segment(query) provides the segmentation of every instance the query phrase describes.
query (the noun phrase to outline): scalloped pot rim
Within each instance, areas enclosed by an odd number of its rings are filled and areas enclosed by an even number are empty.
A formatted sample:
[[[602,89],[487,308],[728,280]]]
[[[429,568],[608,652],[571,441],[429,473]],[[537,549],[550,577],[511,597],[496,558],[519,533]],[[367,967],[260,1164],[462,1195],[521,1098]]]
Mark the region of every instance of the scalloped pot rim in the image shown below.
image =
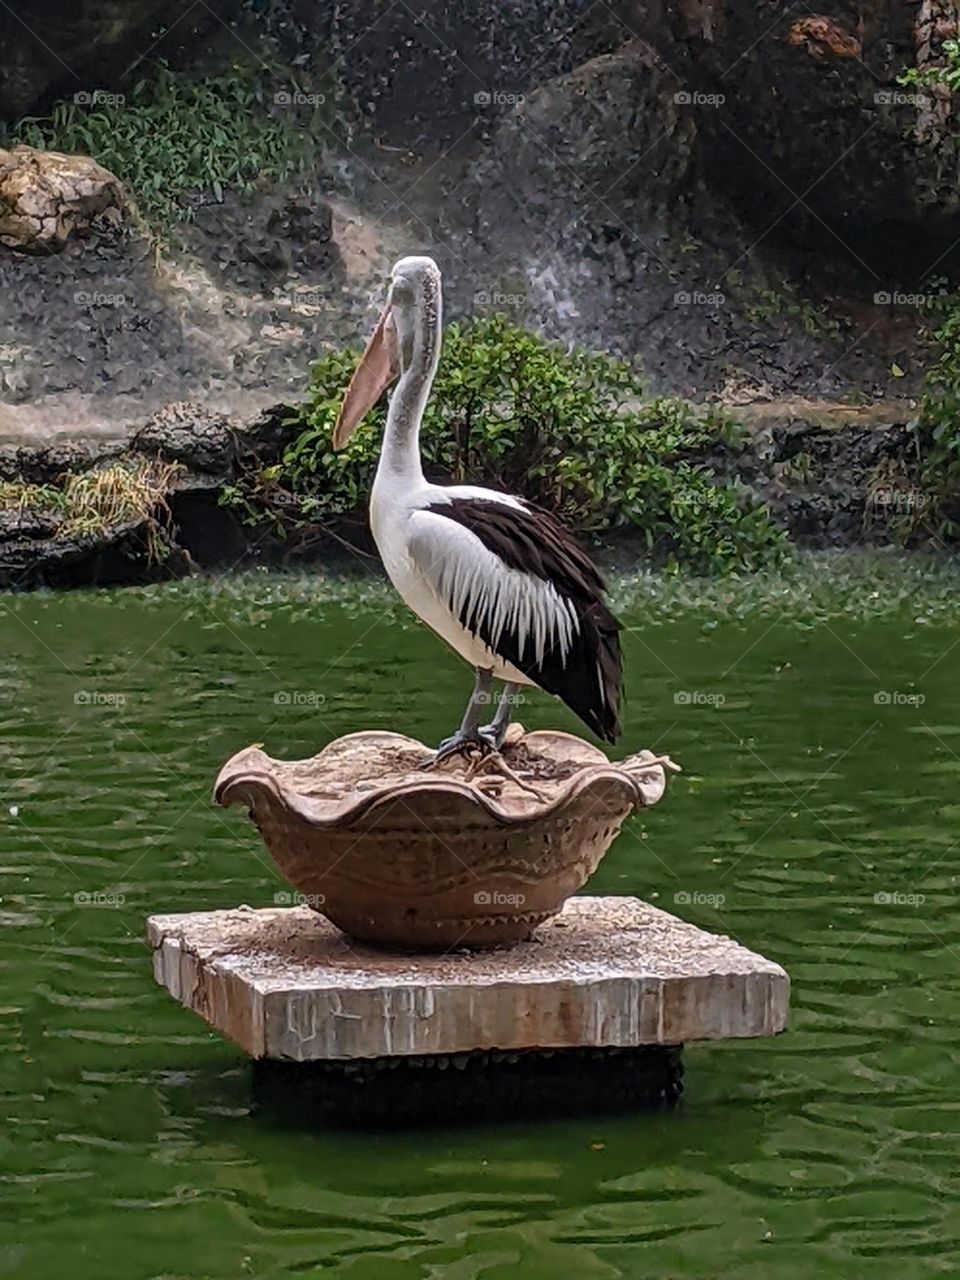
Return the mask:
[[[666,771],[662,765],[646,764],[640,755],[633,755],[617,765],[607,760],[600,751],[572,735],[549,731],[534,731],[522,740],[530,747],[576,746],[578,754],[594,754],[597,762],[585,764],[561,783],[558,792],[545,801],[525,792],[523,808],[520,812],[515,805],[505,806],[471,782],[446,775],[430,778],[421,775],[342,798],[319,799],[303,795],[281,777],[286,770],[320,765],[324,758],[341,754],[343,746],[365,738],[372,747],[378,745],[420,750],[429,755],[430,748],[412,738],[384,731],[360,732],[336,739],[314,757],[295,761],[275,761],[257,746],[246,747],[224,763],[214,786],[214,801],[224,807],[260,796],[317,829],[344,827],[374,809],[412,794],[443,795],[470,802],[501,824],[519,825],[541,821],[574,802],[586,790],[605,782],[626,789],[634,806],[651,808],[663,795],[666,788]],[[657,783],[644,789],[637,775],[659,773]],[[557,751],[544,751],[544,755],[557,757]]]

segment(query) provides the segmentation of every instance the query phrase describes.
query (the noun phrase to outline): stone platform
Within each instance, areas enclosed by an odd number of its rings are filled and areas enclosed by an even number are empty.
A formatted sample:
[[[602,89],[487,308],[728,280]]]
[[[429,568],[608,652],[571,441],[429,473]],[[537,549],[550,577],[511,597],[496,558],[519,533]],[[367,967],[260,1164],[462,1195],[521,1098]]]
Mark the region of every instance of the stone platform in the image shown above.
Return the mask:
[[[373,1059],[424,1058],[489,1051],[626,1049],[728,1038],[770,1036],[785,1028],[790,982],[783,968],[728,938],[711,934],[635,898],[581,896],[569,900],[560,915],[540,927],[533,939],[497,951],[408,954],[384,951],[351,939],[307,906],[151,916],[147,924],[157,982],[256,1059],[334,1064]]]

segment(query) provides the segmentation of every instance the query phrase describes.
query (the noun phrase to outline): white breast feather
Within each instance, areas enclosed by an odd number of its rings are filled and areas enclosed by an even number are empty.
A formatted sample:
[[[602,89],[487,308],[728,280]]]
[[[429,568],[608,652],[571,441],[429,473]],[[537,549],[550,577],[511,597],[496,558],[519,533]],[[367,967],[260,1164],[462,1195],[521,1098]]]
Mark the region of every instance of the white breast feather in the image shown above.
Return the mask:
[[[571,602],[561,596],[552,583],[534,574],[508,567],[470,530],[443,515],[421,510],[411,514],[409,550],[419,573],[447,608],[460,618],[476,616],[478,630],[492,651],[499,654],[499,642],[506,629],[516,636],[523,654],[531,637],[537,664],[541,664],[547,652],[557,647],[564,661],[579,627],[579,619]]]

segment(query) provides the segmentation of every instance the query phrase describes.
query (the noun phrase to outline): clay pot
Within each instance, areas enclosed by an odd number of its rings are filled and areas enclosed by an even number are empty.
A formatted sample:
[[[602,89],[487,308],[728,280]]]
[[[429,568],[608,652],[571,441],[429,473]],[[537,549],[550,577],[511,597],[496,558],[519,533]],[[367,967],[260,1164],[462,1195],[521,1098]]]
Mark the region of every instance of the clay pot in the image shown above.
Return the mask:
[[[538,731],[527,735],[513,725],[513,739],[500,756],[470,763],[457,756],[433,772],[423,768],[433,755],[422,743],[395,733],[363,732],[339,738],[310,760],[282,763],[254,746],[238,753],[222,768],[215,787],[216,803],[244,803],[282,874],[298,892],[290,900],[309,904],[346,932],[369,942],[408,949],[492,946],[524,940],[585,884],[633,809],[654,804],[664,792],[669,761],[642,752],[614,765],[599,750],[570,734]]]

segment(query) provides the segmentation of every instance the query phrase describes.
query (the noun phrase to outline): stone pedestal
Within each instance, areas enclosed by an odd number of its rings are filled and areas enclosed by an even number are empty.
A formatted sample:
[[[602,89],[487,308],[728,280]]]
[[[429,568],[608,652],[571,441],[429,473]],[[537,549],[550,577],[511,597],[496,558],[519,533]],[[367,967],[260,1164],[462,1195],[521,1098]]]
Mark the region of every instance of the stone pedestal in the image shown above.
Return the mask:
[[[386,1126],[458,1123],[671,1107],[681,1092],[680,1048],[685,1041],[774,1035],[785,1027],[790,985],[784,969],[726,937],[711,934],[633,897],[574,897],[529,940],[499,950],[395,953],[355,941],[309,907],[250,909],[153,916],[148,923],[156,978],[171,994],[254,1057],[254,1089],[259,1107],[281,1123]]]
[[[633,897],[574,897],[529,940],[501,950],[436,954],[391,953],[351,940],[308,906],[152,916],[148,926],[157,980],[179,1000],[255,1058],[324,1062],[497,1050],[613,1048],[679,1044],[687,1041],[774,1035],[785,1027],[790,981],[782,968],[726,937],[711,934]]]

